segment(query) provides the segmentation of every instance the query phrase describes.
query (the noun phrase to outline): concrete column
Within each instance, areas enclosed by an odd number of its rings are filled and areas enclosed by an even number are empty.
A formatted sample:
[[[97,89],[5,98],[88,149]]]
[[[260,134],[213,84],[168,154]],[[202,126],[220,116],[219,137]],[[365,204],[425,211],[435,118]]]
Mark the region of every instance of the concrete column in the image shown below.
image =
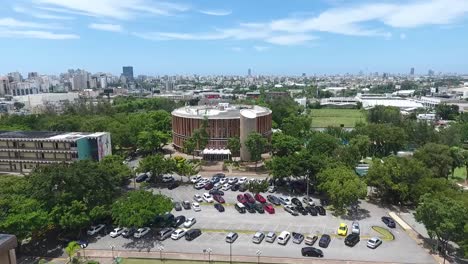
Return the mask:
[[[258,131],[257,130],[256,113],[253,111],[249,109],[244,109],[240,111],[240,144],[241,142],[240,154],[241,160],[245,161],[249,161],[251,157],[250,153],[247,148],[245,144],[249,134],[252,132]]]

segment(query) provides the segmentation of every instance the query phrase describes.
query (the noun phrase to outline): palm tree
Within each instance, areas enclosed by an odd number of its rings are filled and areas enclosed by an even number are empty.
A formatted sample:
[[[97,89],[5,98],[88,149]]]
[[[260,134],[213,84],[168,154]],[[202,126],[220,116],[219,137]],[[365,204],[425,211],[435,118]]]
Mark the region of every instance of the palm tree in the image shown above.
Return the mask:
[[[69,261],[71,262],[72,261],[72,257],[80,250],[80,245],[75,241],[73,241],[69,243],[65,249],[66,252],[69,257]]]

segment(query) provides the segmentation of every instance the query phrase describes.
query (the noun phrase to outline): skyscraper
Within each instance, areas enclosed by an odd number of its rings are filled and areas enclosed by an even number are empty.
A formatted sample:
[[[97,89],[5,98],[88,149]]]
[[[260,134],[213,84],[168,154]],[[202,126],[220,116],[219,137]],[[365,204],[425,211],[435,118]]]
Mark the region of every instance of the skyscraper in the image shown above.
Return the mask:
[[[133,66],[123,66],[123,71],[122,75],[128,80],[126,81],[132,81],[134,80],[133,73]]]
[[[415,70],[413,66],[410,70],[410,75],[414,75],[415,74]]]
[[[252,74],[250,67],[248,70],[248,75],[249,77],[252,76],[251,72]]]

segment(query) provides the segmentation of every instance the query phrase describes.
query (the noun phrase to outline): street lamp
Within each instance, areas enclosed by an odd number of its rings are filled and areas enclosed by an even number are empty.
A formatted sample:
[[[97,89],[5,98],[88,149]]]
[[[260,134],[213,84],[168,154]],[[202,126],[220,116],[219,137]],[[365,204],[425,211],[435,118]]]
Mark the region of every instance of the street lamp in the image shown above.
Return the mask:
[[[256,254],[257,256],[257,264],[261,263],[260,262],[260,257],[262,253],[262,251],[261,250],[257,250]]]
[[[110,247],[112,251],[112,259],[114,259],[114,250],[115,246],[114,245],[110,245]]]
[[[212,262],[211,261],[210,255],[212,251],[212,249],[210,248],[207,249],[208,255],[208,263]]]
[[[164,250],[164,246],[163,245],[159,245],[158,248],[158,249],[160,253],[160,260],[162,263],[162,253]]]
[[[229,243],[230,245],[230,264],[232,264],[232,243],[233,242]]]

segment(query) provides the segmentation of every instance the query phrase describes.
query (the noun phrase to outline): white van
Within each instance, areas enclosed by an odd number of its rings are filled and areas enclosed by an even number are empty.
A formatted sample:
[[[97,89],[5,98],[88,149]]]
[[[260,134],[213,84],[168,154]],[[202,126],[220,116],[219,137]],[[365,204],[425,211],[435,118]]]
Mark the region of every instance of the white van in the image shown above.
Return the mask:
[[[278,244],[282,245],[286,245],[289,240],[291,236],[290,232],[286,231],[284,231],[278,236],[277,240]]]

